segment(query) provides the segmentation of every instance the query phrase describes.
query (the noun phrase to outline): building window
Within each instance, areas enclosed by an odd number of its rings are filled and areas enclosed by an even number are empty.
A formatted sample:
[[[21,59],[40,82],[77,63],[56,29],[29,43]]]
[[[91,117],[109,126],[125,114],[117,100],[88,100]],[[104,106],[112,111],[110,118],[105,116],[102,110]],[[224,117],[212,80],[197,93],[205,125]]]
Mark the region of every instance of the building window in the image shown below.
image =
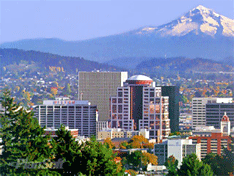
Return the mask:
[[[116,113],[117,109],[116,105],[113,105],[112,108],[112,113]]]
[[[112,103],[116,103],[116,98],[112,98]]]
[[[118,105],[118,113],[122,113],[122,105]]]
[[[122,95],[122,92],[118,92],[118,97],[122,97],[123,93]]]

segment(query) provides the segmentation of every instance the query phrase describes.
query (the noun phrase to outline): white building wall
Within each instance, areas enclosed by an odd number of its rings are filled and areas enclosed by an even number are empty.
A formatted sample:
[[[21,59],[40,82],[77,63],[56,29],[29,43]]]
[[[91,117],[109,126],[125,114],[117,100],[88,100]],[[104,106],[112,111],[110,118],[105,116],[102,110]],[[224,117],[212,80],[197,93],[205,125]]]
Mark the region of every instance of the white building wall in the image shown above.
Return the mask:
[[[36,106],[34,109],[34,116],[38,119],[39,123],[42,127],[51,128],[51,127],[57,129],[63,124],[69,127],[69,129],[78,129],[79,131],[79,135],[86,136],[96,135],[96,125],[97,119],[96,106],[92,106],[89,102],[85,101],[80,101],[70,100],[68,101],[48,100],[43,102],[46,104]]]
[[[183,157],[182,154],[182,150],[183,140],[177,140],[179,139],[174,140],[170,140],[172,139],[168,140],[168,155],[166,156],[170,157],[172,154],[178,161],[178,165],[180,166],[182,162]]]

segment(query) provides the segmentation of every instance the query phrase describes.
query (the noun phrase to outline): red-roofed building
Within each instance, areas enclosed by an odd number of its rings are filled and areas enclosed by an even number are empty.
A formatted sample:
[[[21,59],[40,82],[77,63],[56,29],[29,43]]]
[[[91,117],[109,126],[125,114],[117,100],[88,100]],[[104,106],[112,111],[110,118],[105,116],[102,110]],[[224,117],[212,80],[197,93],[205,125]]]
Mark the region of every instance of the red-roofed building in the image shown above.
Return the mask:
[[[50,133],[51,137],[57,137],[56,132],[58,129],[51,128],[47,128],[46,130],[45,128],[45,135],[49,135]],[[73,138],[77,138],[78,136],[78,129],[73,129],[65,128],[69,131],[70,131],[71,134]]]
[[[231,143],[230,132],[230,122],[228,117],[225,112],[223,118],[222,116],[221,125],[221,129],[214,129],[210,130],[204,127],[203,129],[197,130],[193,132],[193,136],[192,136],[188,138],[193,140],[193,143],[201,143],[201,158],[203,158],[209,153],[216,153],[220,155],[222,154],[223,148],[224,147],[229,149],[229,144]]]

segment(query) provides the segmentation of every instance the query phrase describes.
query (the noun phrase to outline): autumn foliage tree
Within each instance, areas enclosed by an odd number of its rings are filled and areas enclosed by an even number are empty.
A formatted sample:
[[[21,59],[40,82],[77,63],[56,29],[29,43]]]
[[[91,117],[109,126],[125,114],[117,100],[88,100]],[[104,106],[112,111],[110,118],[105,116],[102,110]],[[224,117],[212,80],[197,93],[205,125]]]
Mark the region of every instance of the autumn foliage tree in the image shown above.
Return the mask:
[[[135,135],[137,136],[133,136],[129,143],[130,144],[132,148],[147,148],[147,147],[149,143],[149,142],[144,136],[140,135]]]
[[[123,142],[119,145],[120,149],[130,149],[131,147],[131,145],[126,141]]]
[[[108,148],[112,149],[116,147],[115,146],[111,140],[111,138],[109,137],[104,140],[104,145]]]
[[[140,167],[145,167],[149,164],[151,163],[152,165],[156,165],[158,164],[157,159],[159,158],[153,154],[147,153],[149,152],[136,151],[129,154],[128,154],[126,158],[127,160],[128,165],[132,165],[136,169]]]
[[[151,163],[153,165],[158,165],[157,159],[159,158],[153,154],[146,152],[144,153],[142,153],[142,162],[145,166],[146,165]]]

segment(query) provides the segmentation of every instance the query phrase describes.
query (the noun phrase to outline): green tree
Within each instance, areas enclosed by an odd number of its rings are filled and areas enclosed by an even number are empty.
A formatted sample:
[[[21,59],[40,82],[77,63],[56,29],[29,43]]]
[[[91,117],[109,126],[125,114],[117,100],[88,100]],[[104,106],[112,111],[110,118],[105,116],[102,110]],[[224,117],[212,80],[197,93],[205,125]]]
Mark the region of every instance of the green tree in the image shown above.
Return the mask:
[[[125,141],[121,143],[119,147],[121,148],[119,149],[131,149],[131,145],[126,141]]]
[[[61,158],[64,162],[61,170],[57,169],[56,171],[62,175],[83,175],[81,174],[88,175],[118,175],[118,173],[122,174],[123,171],[119,164],[115,163],[114,159],[115,157],[111,149],[107,148],[107,146],[97,142],[93,137],[90,141],[84,142],[80,144],[75,141],[75,138],[72,137],[69,131],[66,130],[64,126],[60,126],[62,127],[56,132],[57,137],[52,140],[51,145],[55,148],[56,154],[54,161],[59,161]]]
[[[115,156],[112,151],[113,150],[106,147],[106,146],[100,143],[95,140],[91,140],[84,143],[84,145],[81,150],[82,154],[82,156],[79,161],[80,161],[80,169],[81,169],[80,173],[88,175],[123,175],[124,170],[120,167],[119,168],[120,163],[116,163],[114,160]]]
[[[226,173],[224,173],[228,175],[232,173],[233,175],[234,171],[234,137],[230,136],[231,140],[231,143],[229,145],[229,150],[228,148],[224,148],[223,155],[222,153],[223,160],[223,164],[225,168]]]
[[[66,130],[64,125],[60,125],[62,126],[56,131],[56,135],[57,135],[51,142],[51,146],[53,147],[55,154],[54,160],[53,161],[57,162],[61,162],[62,160],[62,168],[55,168],[55,169],[59,174],[64,175],[70,175],[70,174],[74,175],[78,173],[79,171],[80,165],[79,167],[79,162],[76,162],[77,159],[81,158],[81,149],[82,145],[78,145],[78,144],[72,136],[70,132],[71,131]]]
[[[187,156],[183,159],[182,164],[180,168],[177,173],[181,176],[213,176],[213,172],[208,164],[205,164],[201,161],[199,161],[196,155],[197,154],[192,154]]]
[[[2,127],[0,130],[0,138],[2,138],[2,142],[3,150],[2,155],[0,159],[0,166],[1,174],[6,175],[48,175],[54,173],[49,171],[49,166],[44,165],[43,168],[45,169],[38,169],[34,167],[29,168],[29,164],[20,164],[19,160],[23,160],[32,163],[46,163],[45,160],[48,160],[47,164],[51,164],[49,161],[52,157],[48,143],[50,136],[43,136],[45,130],[39,126],[37,119],[33,118],[33,112],[25,109],[18,104],[14,102],[14,100],[10,95],[10,90],[5,90],[1,98],[1,103],[4,109],[4,112],[0,113],[0,122]],[[30,167],[33,165],[31,163]]]
[[[224,162],[223,157],[222,157],[218,155],[213,153],[208,153],[210,154],[207,154],[205,158],[202,159],[203,162],[210,165],[215,175],[225,175],[226,169],[224,165],[223,166]]]
[[[178,167],[177,169],[178,165],[178,159],[177,161],[173,155],[171,155],[167,160],[164,165],[165,165],[168,171],[168,176],[176,176],[178,175],[177,171],[178,173]]]
[[[126,156],[128,157],[126,157],[128,165],[132,165],[135,169],[139,168],[141,165],[142,156],[142,152],[140,151],[137,151],[133,152],[130,154]]]

